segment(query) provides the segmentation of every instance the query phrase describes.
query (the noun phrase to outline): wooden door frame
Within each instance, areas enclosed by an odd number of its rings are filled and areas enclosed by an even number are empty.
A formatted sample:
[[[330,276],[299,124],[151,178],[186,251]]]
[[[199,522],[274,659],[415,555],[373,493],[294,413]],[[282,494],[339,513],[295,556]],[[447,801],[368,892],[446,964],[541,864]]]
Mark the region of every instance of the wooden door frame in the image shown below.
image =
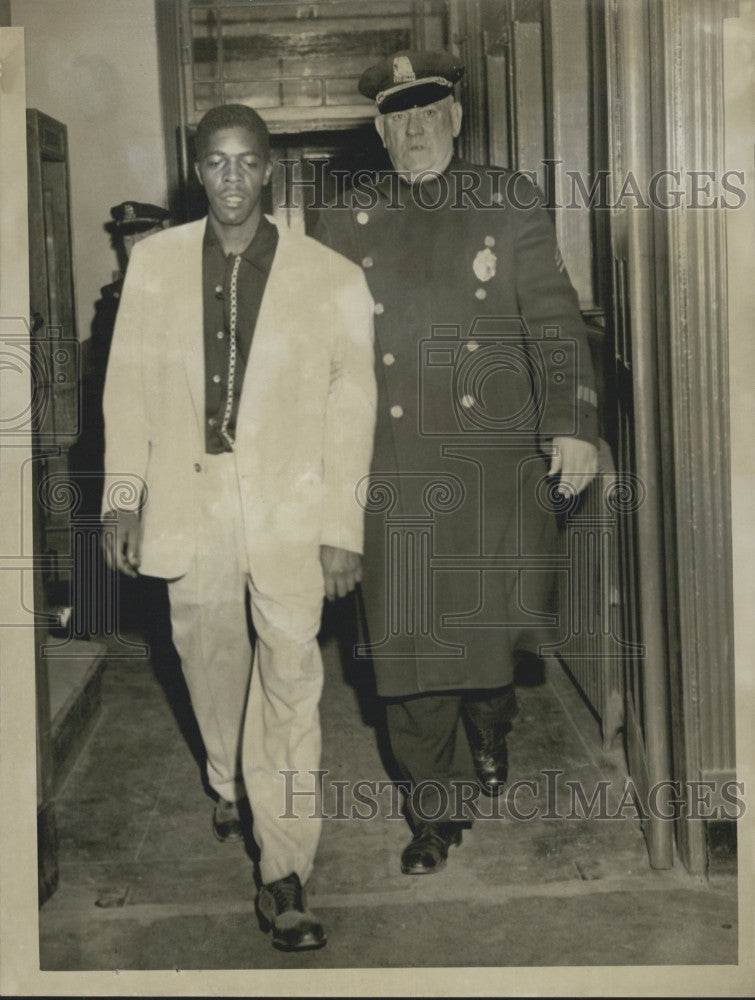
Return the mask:
[[[702,875],[707,870],[707,824],[695,818],[694,782],[712,781],[720,789],[721,781],[735,777],[732,546],[729,425],[726,210],[721,204],[720,180],[724,171],[723,21],[737,14],[737,4],[724,0],[651,0],[648,11],[654,44],[651,71],[654,91],[665,95],[655,119],[656,170],[667,169],[687,178],[685,203],[680,210],[655,212],[657,288],[656,309],[659,338],[659,399],[661,403],[663,478],[669,605],[669,675],[672,727],[673,777],[681,785],[683,805],[676,824],[677,848],[688,871]],[[713,202],[707,195],[692,196],[693,171],[712,171],[712,196],[718,191],[718,207],[695,207]]]
[[[638,459],[638,472],[646,481],[648,500],[639,513],[640,557],[662,556],[665,570],[642,600],[643,641],[665,660],[644,707],[654,715],[646,724],[660,741],[653,753],[669,756],[677,801],[675,826],[677,854],[691,873],[701,875],[707,870],[707,825],[700,820],[695,782],[717,783],[734,776],[734,697],[726,245],[720,182],[723,172],[723,20],[736,14],[736,5],[724,0],[644,0],[626,5],[608,0],[607,33],[618,23],[624,35],[618,46],[623,90],[615,113],[627,115],[621,170],[632,170],[649,207],[613,216],[614,239],[626,228],[629,284],[632,288]],[[666,209],[653,204],[646,185],[663,170],[685,191],[678,208]],[[692,194],[696,171],[710,171],[719,204],[706,208],[714,195]],[[653,604],[662,601],[662,620]],[[648,635],[648,614],[655,627]]]
[[[18,373],[4,378],[0,402],[2,465],[0,492],[4,515],[0,522],[0,544],[8,564],[0,597],[0,633],[5,666],[0,703],[3,756],[2,797],[12,818],[13,846],[3,857],[3,890],[7,899],[14,898],[14,914],[29,913],[28,871],[37,865],[39,900],[53,892],[57,879],[57,840],[52,778],[46,662],[35,655],[42,634],[33,616],[42,599],[39,573],[35,571],[35,525],[28,486],[32,461],[32,432],[31,339],[28,319],[30,298],[26,106],[24,29],[2,26],[0,33],[0,59],[3,77],[0,92],[0,185],[3,195],[4,223],[0,231],[0,324],[6,373]],[[36,788],[28,765],[35,761],[36,749]],[[11,948],[5,964],[11,966]]]
[[[629,770],[647,818],[643,823],[651,865],[659,869],[673,866],[673,829],[668,820],[661,819],[647,808],[652,789],[664,788],[663,800],[655,800],[661,812],[669,814],[671,763],[668,684],[667,614],[663,520],[663,491],[657,321],[655,303],[659,280],[652,213],[631,202],[626,206],[611,209],[611,247],[613,257],[625,275],[625,291],[615,287],[613,325],[617,366],[631,377],[631,455],[618,454],[619,471],[634,474],[642,484],[644,500],[633,513],[634,524],[624,526],[632,535],[626,558],[635,562],[639,583],[634,591],[622,595],[622,602],[637,602],[628,608],[627,622],[637,620],[643,653],[640,661],[627,663],[626,710],[626,739]],[[605,14],[611,203],[618,202],[626,176],[633,175],[639,188],[647,190],[653,170],[652,128],[648,120],[651,51],[647,0],[622,5],[621,0],[607,0]],[[637,674],[639,703],[635,704],[633,674]],[[614,282],[621,283],[616,269]],[[622,467],[629,460],[632,468]]]

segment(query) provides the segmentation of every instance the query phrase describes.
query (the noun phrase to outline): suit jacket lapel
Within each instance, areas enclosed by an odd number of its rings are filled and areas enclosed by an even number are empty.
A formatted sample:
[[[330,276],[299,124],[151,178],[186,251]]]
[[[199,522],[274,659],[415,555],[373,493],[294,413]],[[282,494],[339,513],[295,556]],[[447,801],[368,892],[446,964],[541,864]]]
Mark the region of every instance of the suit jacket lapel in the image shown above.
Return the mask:
[[[176,299],[171,298],[176,304],[178,315],[170,320],[178,324],[183,347],[182,354],[188,386],[195,412],[200,433],[204,433],[205,401],[204,370],[204,332],[202,248],[206,220],[202,219],[187,226],[181,252],[176,254],[175,287],[181,291]]]
[[[237,440],[251,429],[250,415],[254,409],[254,395],[260,379],[265,379],[265,371],[269,369],[266,356],[270,351],[276,351],[279,347],[275,331],[289,304],[288,298],[293,292],[290,284],[292,263],[288,249],[288,234],[279,228],[279,239],[265,289],[252,339],[251,348],[245,371],[237,421]],[[266,217],[277,225],[271,216]]]

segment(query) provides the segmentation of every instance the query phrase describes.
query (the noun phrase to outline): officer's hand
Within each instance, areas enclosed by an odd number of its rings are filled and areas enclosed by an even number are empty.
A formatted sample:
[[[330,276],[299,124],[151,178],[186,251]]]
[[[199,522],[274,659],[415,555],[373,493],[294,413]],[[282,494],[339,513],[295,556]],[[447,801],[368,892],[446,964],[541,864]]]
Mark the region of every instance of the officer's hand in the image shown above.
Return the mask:
[[[115,511],[110,510],[103,517],[103,527],[101,542],[107,565],[111,570],[119,570],[129,577],[137,578],[140,561],[140,528],[139,517],[135,512],[119,510]]]
[[[320,557],[323,573],[326,594],[329,600],[334,600],[336,596],[343,597],[355,588],[357,582],[362,580],[362,556],[356,553],[322,544],[320,548]]]
[[[557,489],[563,496],[578,494],[587,487],[597,473],[598,461],[598,449],[590,443],[574,437],[558,436],[552,439],[553,451],[549,475],[553,476],[560,473],[560,480]]]

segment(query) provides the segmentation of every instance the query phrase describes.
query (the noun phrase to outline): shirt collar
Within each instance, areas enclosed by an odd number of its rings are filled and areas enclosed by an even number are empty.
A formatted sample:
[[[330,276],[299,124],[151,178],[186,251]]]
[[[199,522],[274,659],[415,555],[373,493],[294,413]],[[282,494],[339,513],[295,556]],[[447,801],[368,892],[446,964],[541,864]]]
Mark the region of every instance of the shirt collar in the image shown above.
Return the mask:
[[[263,215],[252,240],[241,254],[242,258],[265,273],[269,273],[272,263],[274,252],[277,245],[278,228]],[[203,243],[203,249],[217,246],[222,254],[220,241],[208,216],[206,222]]]

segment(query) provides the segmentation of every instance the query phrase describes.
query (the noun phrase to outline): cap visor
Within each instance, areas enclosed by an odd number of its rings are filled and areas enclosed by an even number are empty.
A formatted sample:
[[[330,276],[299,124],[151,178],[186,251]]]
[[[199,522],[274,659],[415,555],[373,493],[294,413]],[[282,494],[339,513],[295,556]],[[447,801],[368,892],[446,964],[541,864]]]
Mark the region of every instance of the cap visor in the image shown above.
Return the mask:
[[[382,114],[409,109],[415,107],[423,107],[441,100],[454,92],[451,84],[447,86],[433,82],[423,84],[420,80],[416,85],[398,90],[385,96],[379,106],[379,110]]]

